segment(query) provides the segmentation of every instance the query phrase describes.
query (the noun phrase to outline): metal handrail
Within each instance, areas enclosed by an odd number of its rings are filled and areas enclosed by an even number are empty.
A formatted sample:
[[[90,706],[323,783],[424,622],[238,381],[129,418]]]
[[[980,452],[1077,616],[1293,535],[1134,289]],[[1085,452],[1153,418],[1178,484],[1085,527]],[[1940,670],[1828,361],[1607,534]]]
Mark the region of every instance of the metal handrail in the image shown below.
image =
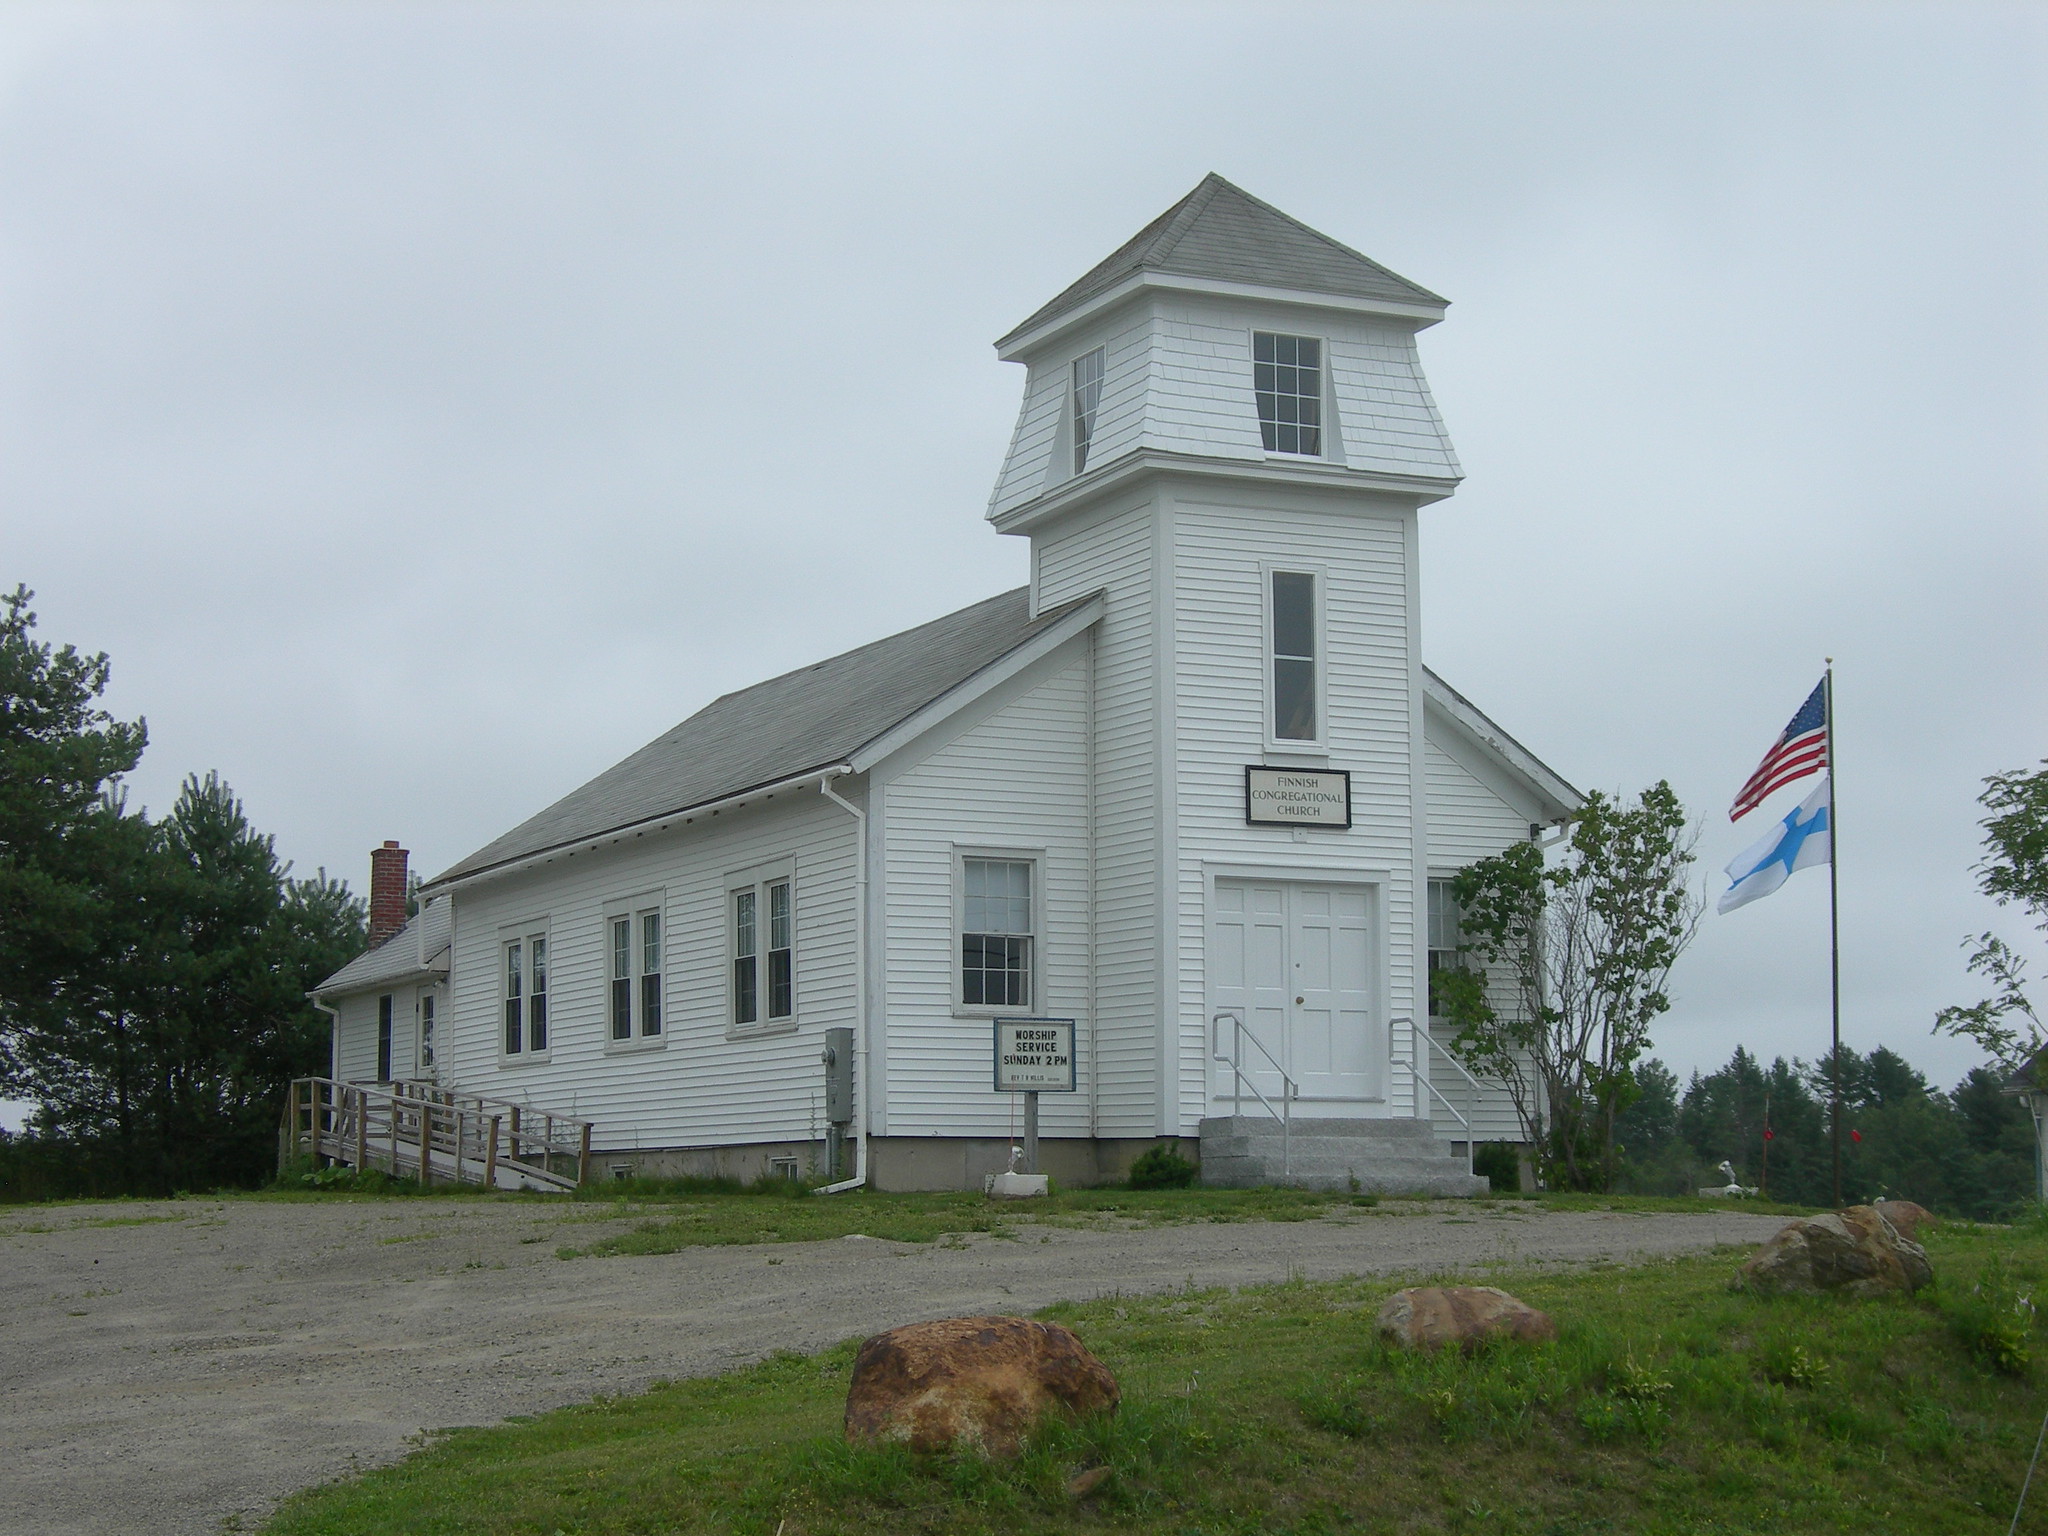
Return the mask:
[[[1460,1112],[1430,1080],[1426,1054],[1419,1070],[1411,1059],[1409,1066],[1414,1078],[1452,1113],[1464,1128],[1468,1159],[1468,1173],[1476,1170],[1474,1130],[1472,1120]],[[1476,1114],[1478,1096],[1483,1090],[1476,1078],[1454,1055],[1431,1036],[1425,1023],[1418,1031],[1411,1016],[1389,1021],[1394,1024],[1408,1023],[1413,1038],[1420,1038],[1425,1046],[1438,1052],[1465,1078],[1472,1092],[1469,1108]]]
[[[1219,1010],[1212,1017],[1212,1056],[1215,1061],[1226,1061],[1232,1066],[1234,1078],[1233,1117],[1241,1116],[1245,1078],[1242,1065],[1243,1043],[1247,1037],[1282,1080],[1282,1110],[1277,1112],[1254,1080],[1250,1085],[1252,1092],[1270,1116],[1281,1121],[1283,1133],[1283,1176],[1291,1176],[1291,1103],[1298,1094],[1298,1086],[1263,1043],[1245,1024],[1241,1014],[1235,1010]],[[1220,1033],[1214,1027],[1228,1017],[1233,1025],[1232,1049],[1227,1056],[1222,1052]]]

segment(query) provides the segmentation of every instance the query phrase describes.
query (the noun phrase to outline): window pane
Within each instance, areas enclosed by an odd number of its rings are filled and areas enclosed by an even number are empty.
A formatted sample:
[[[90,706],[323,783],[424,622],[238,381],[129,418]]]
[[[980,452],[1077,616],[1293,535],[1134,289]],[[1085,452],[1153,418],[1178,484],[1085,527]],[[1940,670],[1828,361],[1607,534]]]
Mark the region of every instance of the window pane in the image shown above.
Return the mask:
[[[756,918],[757,904],[756,892],[743,890],[735,895],[735,956],[749,957],[757,954]]]
[[[659,974],[643,974],[641,981],[641,1032],[643,1036],[660,1035],[662,1025],[661,1014],[661,978]]]
[[[1275,658],[1274,665],[1275,738],[1285,740],[1315,740],[1318,736],[1315,703],[1314,663],[1306,660]]]
[[[1254,333],[1254,361],[1271,363],[1275,356],[1275,337],[1267,333]]]
[[[962,938],[962,1003],[972,1006],[1029,1007],[1028,958],[1030,941],[1027,937],[968,934]]]
[[[547,1000],[546,995],[537,993],[529,1001],[529,1048],[536,1053],[548,1049],[548,1023]]]
[[[1313,658],[1315,654],[1314,633],[1314,577],[1306,573],[1277,571],[1272,573],[1273,653],[1280,657]]]
[[[631,1007],[632,983],[630,977],[615,977],[611,983],[611,1038],[615,1040],[626,1040],[631,1038]]]
[[[645,913],[641,917],[642,937],[642,958],[641,969],[643,974],[655,974],[661,971],[662,920],[660,913]]]
[[[420,1065],[423,1070],[432,1068],[435,1063],[435,1047],[434,1038],[436,999],[430,994],[422,997],[420,1001],[421,1027],[420,1054]]]
[[[734,963],[734,978],[735,1022],[739,1024],[755,1023],[758,1017],[756,957],[750,954],[736,959]]]
[[[631,928],[629,919],[621,918],[613,921],[611,925],[612,955],[612,975],[614,979],[631,975],[630,946]]]
[[[791,925],[790,886],[784,882],[769,886],[769,948],[774,949],[787,949],[791,947]]]
[[[788,1018],[793,1012],[792,954],[788,949],[772,949],[768,955],[768,1015],[770,1019]]]
[[[548,1003],[547,939],[537,934],[529,939],[528,1049],[532,1051],[547,1050]]]

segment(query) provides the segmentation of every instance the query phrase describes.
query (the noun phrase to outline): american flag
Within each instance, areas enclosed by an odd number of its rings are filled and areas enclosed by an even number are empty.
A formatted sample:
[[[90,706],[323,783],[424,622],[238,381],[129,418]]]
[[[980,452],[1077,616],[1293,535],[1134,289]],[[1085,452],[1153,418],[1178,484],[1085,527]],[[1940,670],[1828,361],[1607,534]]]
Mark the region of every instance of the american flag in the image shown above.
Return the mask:
[[[1731,822],[1740,819],[1780,787],[1829,767],[1829,723],[1827,717],[1826,679],[1814,689],[1739,792],[1730,811]]]

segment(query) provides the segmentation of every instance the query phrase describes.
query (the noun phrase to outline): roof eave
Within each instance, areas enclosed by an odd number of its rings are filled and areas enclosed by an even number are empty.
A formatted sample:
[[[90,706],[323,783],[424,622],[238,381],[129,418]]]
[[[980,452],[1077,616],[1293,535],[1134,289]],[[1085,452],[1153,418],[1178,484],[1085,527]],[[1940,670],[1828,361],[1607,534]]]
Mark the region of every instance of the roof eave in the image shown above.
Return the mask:
[[[1493,754],[1554,813],[1546,820],[1558,821],[1580,810],[1586,797],[1427,667],[1423,668],[1425,700],[1475,743]]]
[[[993,528],[1004,534],[1025,534],[1070,513],[1147,472],[1171,471],[1248,483],[1278,483],[1384,493],[1421,506],[1453,496],[1463,477],[1404,475],[1365,470],[1333,462],[1304,459],[1228,459],[1142,447],[1119,456],[1062,483],[1058,488],[988,518]]]
[[[1026,361],[1031,354],[1147,290],[1206,294],[1403,320],[1420,330],[1444,320],[1449,301],[1430,303],[1334,294],[1297,288],[1231,281],[1148,269],[1137,272],[1072,307],[1015,329],[994,343],[1002,361]]]

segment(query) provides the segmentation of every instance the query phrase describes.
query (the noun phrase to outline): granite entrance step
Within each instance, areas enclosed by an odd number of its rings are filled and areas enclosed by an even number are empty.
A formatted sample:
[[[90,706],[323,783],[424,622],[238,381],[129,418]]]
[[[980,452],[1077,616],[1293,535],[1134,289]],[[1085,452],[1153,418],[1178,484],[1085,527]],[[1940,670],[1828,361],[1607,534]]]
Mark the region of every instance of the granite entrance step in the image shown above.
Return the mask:
[[[1241,1188],[1276,1185],[1323,1190],[1352,1190],[1363,1193],[1468,1196],[1488,1193],[1490,1182],[1469,1172],[1465,1154],[1439,1138],[1429,1122],[1415,1119],[1295,1119],[1290,1138],[1284,1138],[1280,1120],[1255,1116],[1228,1116],[1205,1119],[1200,1123],[1201,1183],[1210,1187]]]

